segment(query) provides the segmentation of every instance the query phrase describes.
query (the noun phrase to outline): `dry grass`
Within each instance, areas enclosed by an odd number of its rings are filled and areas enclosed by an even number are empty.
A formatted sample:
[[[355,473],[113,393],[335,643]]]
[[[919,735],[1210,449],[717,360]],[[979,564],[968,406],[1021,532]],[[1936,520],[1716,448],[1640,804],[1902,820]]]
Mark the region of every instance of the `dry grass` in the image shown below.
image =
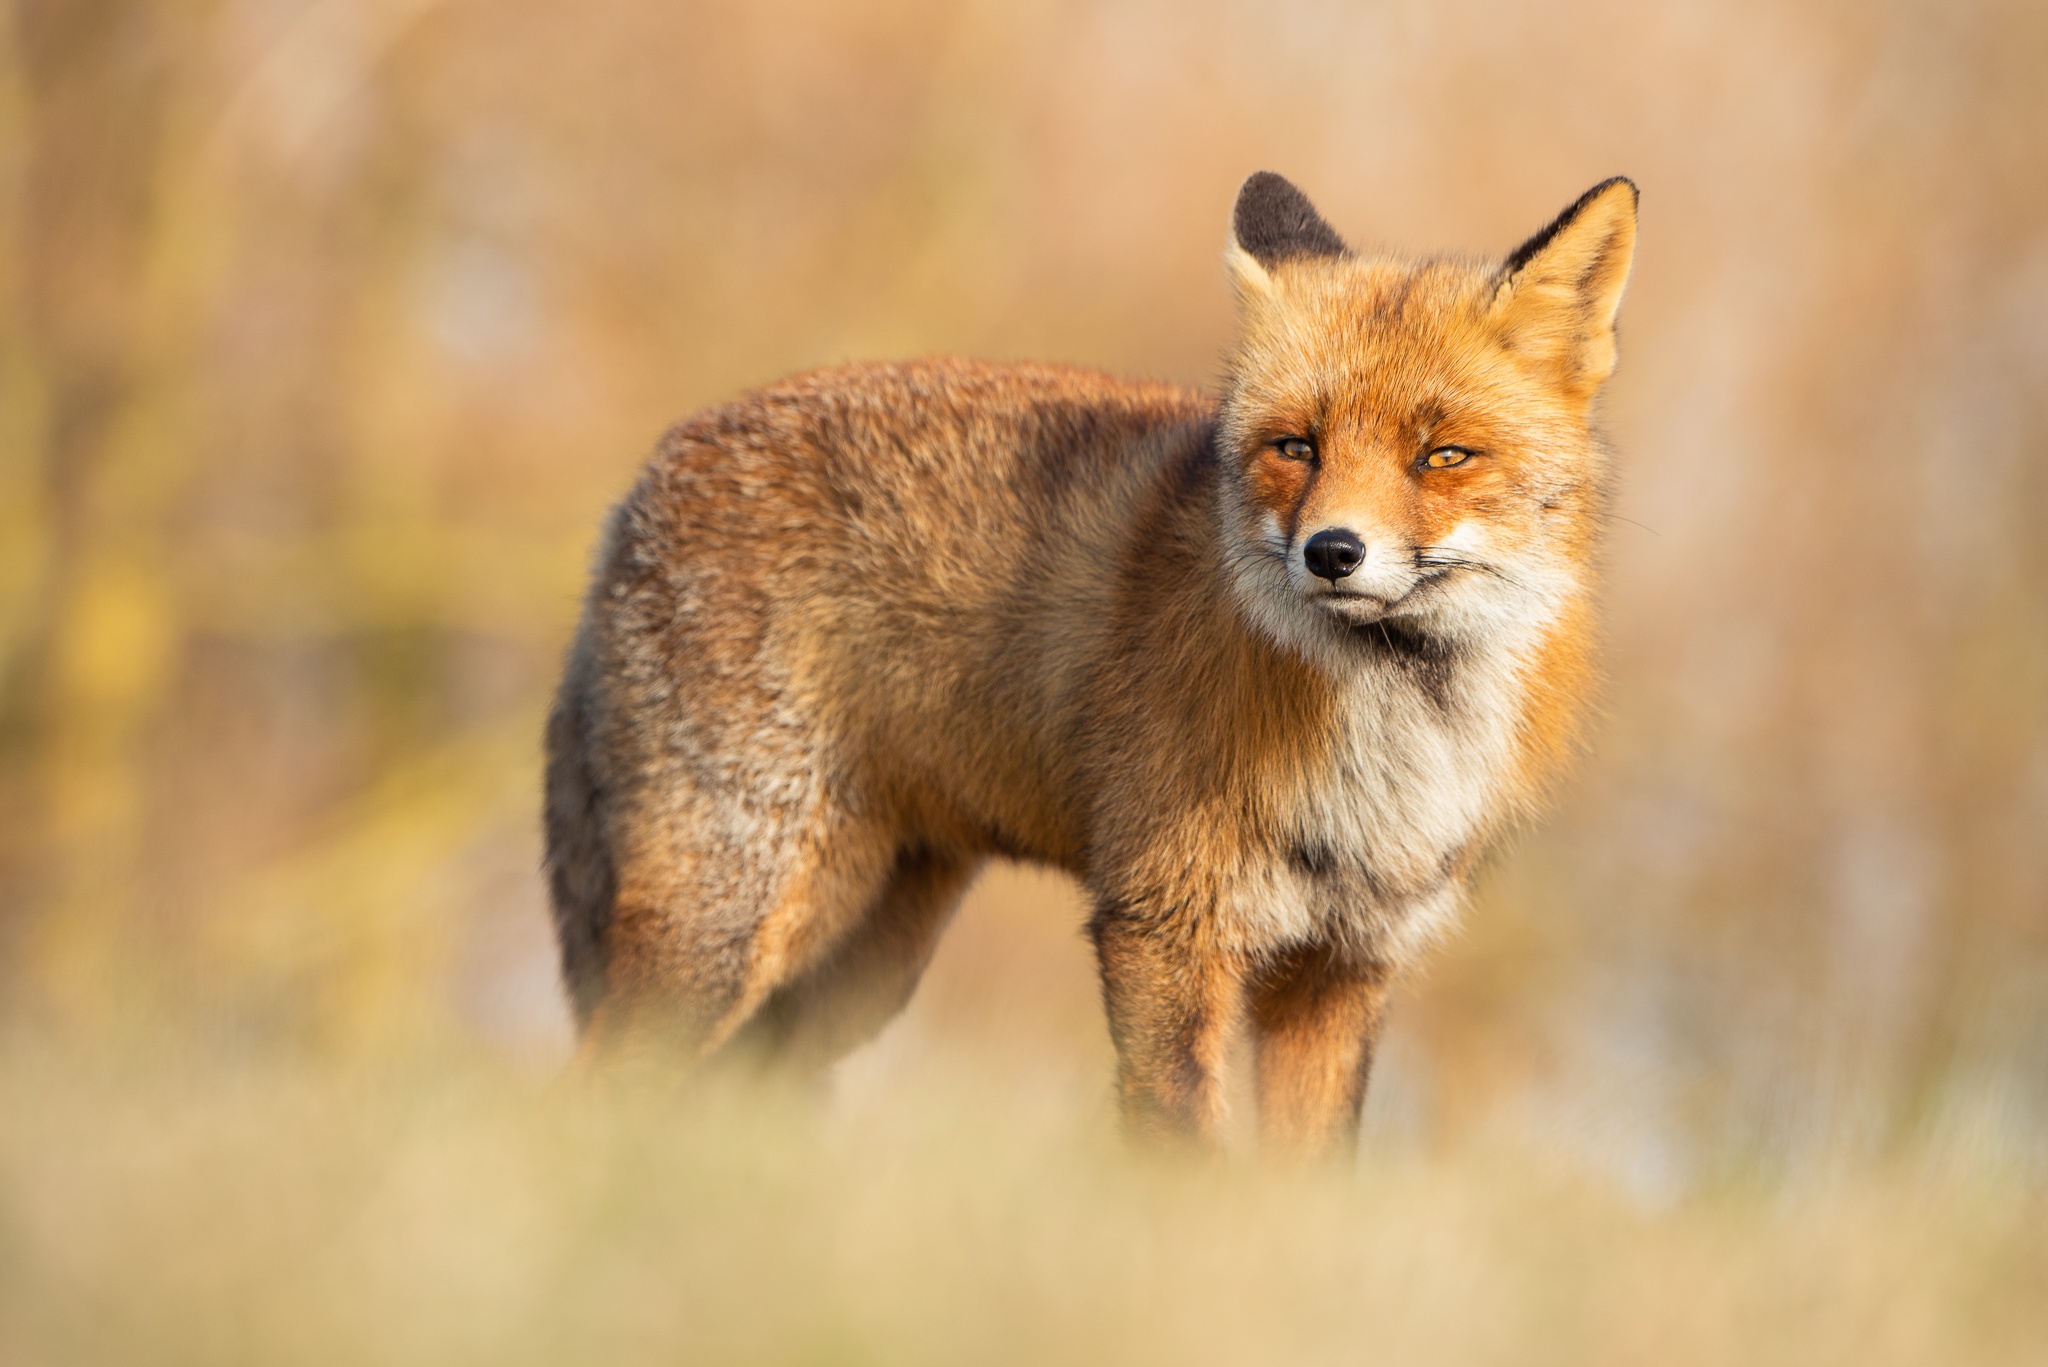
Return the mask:
[[[340,1363],[1343,1363],[1604,1364],[2036,1363],[2048,1330],[2048,1183],[2039,1165],[1963,1132],[1904,1152],[1840,1152],[1798,1174],[1747,1171],[1678,1188],[1641,1182],[1628,1157],[1569,1129],[1496,1121],[1453,1141],[1418,1133],[1402,1117],[1401,1026],[1359,1164],[1346,1170],[1133,1154],[1114,1133],[1107,1057],[1071,896],[1052,880],[1007,873],[981,889],[905,1020],[841,1068],[829,1095],[801,1095],[730,1077],[687,1088],[659,1075],[597,1079],[429,1033],[388,1054],[343,1061],[245,1036],[92,1046],[20,1030],[0,1053],[0,1361],[27,1367],[70,1362]]]
[[[1910,1162],[1843,1173],[1802,1191],[1726,1190],[1649,1210],[1527,1148],[1371,1152],[1355,1173],[1134,1159],[1081,1092],[1047,1096],[957,1054],[905,1084],[818,1106],[784,1095],[598,1086],[449,1057],[360,1073],[273,1061],[108,1060],[13,1042],[0,1065],[0,1358],[23,1367],[72,1362],[341,1363],[703,1362],[952,1364],[961,1362],[1642,1364],[2035,1363],[2048,1336],[2048,1200],[2020,1176]]]

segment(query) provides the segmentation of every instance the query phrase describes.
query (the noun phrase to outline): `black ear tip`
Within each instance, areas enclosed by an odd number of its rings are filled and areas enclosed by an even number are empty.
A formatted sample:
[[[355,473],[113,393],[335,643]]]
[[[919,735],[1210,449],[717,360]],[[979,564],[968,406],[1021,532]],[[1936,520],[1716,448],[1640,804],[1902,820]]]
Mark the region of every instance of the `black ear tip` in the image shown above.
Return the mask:
[[[1305,208],[1310,214],[1314,212],[1305,195],[1286,178],[1272,171],[1261,170],[1253,173],[1243,182],[1237,197],[1233,215],[1233,228],[1242,240],[1246,226],[1255,226],[1265,220],[1299,214]]]
[[[1626,186],[1629,192],[1632,207],[1640,202],[1640,190],[1632,179],[1624,175],[1616,175],[1603,180],[1584,193],[1560,214],[1556,222],[1560,227],[1574,219],[1586,207],[1603,198],[1616,186]]]
[[[1276,192],[1298,196],[1301,192],[1282,175],[1267,169],[1254,172],[1246,178],[1239,192],[1238,200],[1241,205],[1247,200],[1266,196]]]
[[[1334,230],[1323,220],[1305,195],[1282,175],[1262,169],[1248,177],[1239,191],[1233,217],[1233,233],[1239,245],[1267,267],[1291,256],[1343,256],[1350,250]]]
[[[1615,175],[1596,185],[1585,198],[1588,201],[1605,193],[1615,185],[1624,185],[1628,187],[1633,203],[1639,204],[1641,195],[1640,188],[1633,179],[1625,175]]]
[[[1584,193],[1546,226],[1516,249],[1507,259],[1504,269],[1509,275],[1519,270],[1577,218],[1586,207],[1602,197],[1616,185],[1626,185],[1630,192],[1632,210],[1639,201],[1640,192],[1634,181],[1626,176],[1613,176],[1599,183]]]

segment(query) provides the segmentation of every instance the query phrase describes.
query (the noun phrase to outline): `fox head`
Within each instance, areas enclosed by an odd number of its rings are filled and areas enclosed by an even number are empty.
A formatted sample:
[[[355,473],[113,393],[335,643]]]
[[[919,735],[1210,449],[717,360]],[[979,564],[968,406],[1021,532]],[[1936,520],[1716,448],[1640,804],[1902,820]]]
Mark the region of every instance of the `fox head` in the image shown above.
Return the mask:
[[[1502,262],[1394,260],[1355,254],[1286,179],[1261,171],[1240,190],[1226,259],[1242,315],[1239,341],[1229,363],[1219,426],[1222,509],[1237,595],[1254,623],[1282,644],[1324,659],[1362,637],[1530,649],[1584,597],[1603,483],[1603,454],[1590,426],[1590,405],[1616,363],[1615,322],[1634,248],[1637,188],[1623,177],[1598,184]]]

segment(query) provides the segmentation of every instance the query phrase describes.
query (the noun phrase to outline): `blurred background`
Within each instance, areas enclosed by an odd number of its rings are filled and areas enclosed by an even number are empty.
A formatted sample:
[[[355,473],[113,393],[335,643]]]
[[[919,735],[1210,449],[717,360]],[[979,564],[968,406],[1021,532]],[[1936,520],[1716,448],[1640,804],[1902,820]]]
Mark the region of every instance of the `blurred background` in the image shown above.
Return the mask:
[[[1605,590],[1611,680],[1585,762],[1556,812],[1492,861],[1462,935],[1402,994],[1369,1110],[1367,1156],[1511,1134],[1654,1206],[1737,1179],[1780,1183],[1930,1145],[1965,1165],[2048,1166],[2048,9],[2031,0],[1500,4],[1499,0],[657,3],[627,0],[9,0],[0,30],[0,1010],[11,1038],[112,1052],[143,1038],[192,1060],[265,1054],[359,1068],[449,1047],[550,1076],[571,1054],[538,872],[539,732],[599,521],[669,421],[793,370],[847,359],[944,353],[1065,360],[1211,387],[1232,322],[1219,257],[1235,188],[1259,167],[1294,178],[1355,245],[1499,255],[1607,174],[1641,184],[1642,238],[1604,423],[1623,456]],[[910,1013],[846,1069],[847,1090],[905,1085],[966,1058],[1083,1114],[1107,1109],[1108,1058],[1076,891],[1051,875],[998,869],[977,890]]]

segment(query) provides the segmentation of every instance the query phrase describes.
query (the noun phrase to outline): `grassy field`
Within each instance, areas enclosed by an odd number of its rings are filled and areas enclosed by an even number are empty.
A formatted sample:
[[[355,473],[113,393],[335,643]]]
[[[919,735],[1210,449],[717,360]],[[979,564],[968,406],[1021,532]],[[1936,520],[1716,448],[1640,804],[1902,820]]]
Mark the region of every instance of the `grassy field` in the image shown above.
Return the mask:
[[[1443,1153],[1372,1144],[1355,1170],[1282,1170],[1236,1160],[1146,1159],[1125,1151],[1096,1095],[944,1052],[825,1101],[730,1087],[684,1091],[526,1071],[453,1055],[400,1068],[348,1069],[257,1058],[137,1056],[120,1065],[15,1038],[0,1065],[0,1360],[22,1367],[61,1363],[961,1363],[965,1362],[1272,1363],[2040,1363],[2048,1336],[2048,1202],[2038,1181],[1925,1155],[1837,1171],[1819,1183],[1699,1192],[1654,1209],[1530,1146],[1471,1144]]]
[[[86,1035],[15,1030],[0,1050],[0,1364],[68,1363],[1124,1363],[1877,1364],[2041,1362],[2048,1325],[2048,1181],[2034,1149],[1999,1145],[2000,1126],[1953,1125],[1921,1144],[1810,1149],[1798,1164],[1701,1163],[1682,1180],[1644,1181],[1641,1156],[1603,1132],[1597,1117],[1510,1106],[1452,1124],[1427,1119],[1426,1000],[1397,1004],[1358,1162],[1340,1169],[1274,1167],[1237,1142],[1225,1159],[1133,1153],[1115,1131],[1108,1050],[1074,891],[1059,879],[1005,868],[978,886],[906,1015],[813,1094],[730,1077],[683,1087],[671,1076],[594,1077],[574,1065],[552,982],[534,972],[522,1050],[431,1023],[374,1050],[282,1045],[264,1031],[195,1026]]]

